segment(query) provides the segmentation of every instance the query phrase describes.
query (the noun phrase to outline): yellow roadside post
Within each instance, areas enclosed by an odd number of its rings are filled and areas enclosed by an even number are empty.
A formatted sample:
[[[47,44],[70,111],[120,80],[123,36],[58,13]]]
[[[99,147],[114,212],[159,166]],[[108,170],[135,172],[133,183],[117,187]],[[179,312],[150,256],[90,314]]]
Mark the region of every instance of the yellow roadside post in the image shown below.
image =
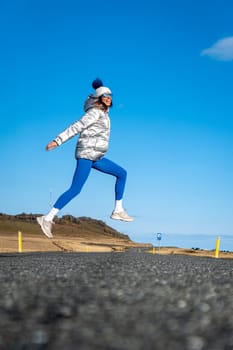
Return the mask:
[[[156,252],[156,250],[154,246],[152,252],[154,255]]]
[[[18,252],[21,253],[22,253],[22,235],[21,231],[18,231]]]
[[[216,245],[215,254],[215,258],[218,258],[219,256],[220,241],[220,237],[219,236],[216,240]]]

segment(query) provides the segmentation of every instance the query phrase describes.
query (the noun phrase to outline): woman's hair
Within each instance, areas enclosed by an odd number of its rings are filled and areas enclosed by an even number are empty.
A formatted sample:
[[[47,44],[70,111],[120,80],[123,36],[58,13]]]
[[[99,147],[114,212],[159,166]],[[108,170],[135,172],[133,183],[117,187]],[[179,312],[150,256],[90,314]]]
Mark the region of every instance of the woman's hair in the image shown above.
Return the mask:
[[[100,109],[105,112],[107,111],[109,107],[104,104],[102,100],[102,96],[101,95],[95,103],[95,107]],[[113,103],[112,105],[112,101],[110,107],[112,107]]]

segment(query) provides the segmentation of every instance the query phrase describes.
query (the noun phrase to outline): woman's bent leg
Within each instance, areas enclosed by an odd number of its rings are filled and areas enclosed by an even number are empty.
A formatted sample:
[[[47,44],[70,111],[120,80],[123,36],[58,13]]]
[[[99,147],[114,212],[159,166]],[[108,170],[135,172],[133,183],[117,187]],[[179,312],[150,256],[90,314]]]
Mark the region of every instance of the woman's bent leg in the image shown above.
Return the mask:
[[[92,167],[104,173],[106,173],[112,175],[116,177],[115,192],[115,208],[111,214],[111,218],[115,220],[120,220],[128,222],[130,222],[134,220],[134,218],[128,215],[126,211],[124,209],[122,205],[122,200],[124,192],[127,175],[127,171],[115,163],[111,161],[106,158],[102,158],[101,160],[93,162],[93,163]]]
[[[92,167],[97,170],[101,171],[101,172],[112,175],[116,177],[115,190],[115,199],[120,201],[123,197],[125,186],[127,175],[127,174],[126,170],[115,163],[106,158],[103,158],[99,160],[94,162],[93,163]]]

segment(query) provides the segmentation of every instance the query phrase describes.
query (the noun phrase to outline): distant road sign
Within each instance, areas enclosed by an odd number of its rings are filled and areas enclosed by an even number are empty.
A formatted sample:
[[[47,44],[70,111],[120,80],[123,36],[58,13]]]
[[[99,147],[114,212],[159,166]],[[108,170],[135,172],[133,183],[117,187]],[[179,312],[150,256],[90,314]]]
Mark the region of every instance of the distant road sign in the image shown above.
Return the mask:
[[[162,233],[157,233],[157,240],[161,240],[162,238]]]

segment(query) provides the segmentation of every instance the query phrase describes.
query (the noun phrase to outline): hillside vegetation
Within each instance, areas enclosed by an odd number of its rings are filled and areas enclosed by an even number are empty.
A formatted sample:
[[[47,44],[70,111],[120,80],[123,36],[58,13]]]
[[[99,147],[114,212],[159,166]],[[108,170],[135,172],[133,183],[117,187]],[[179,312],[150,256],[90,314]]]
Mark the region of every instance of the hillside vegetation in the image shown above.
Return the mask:
[[[81,217],[77,218],[70,215],[66,215],[61,218],[55,218],[54,234],[58,234],[60,233],[68,235],[83,234],[92,236],[105,235],[111,236],[115,238],[131,241],[129,237],[119,232],[111,227],[107,225],[102,221],[86,217]],[[41,233],[40,228],[36,221],[36,217],[41,214],[26,214],[24,213],[13,216],[11,215],[0,213],[0,233],[8,234],[14,233],[19,230],[23,231],[25,233],[36,234]]]
[[[66,215],[61,218],[55,218],[55,224],[53,228],[53,239],[49,239],[42,233],[41,229],[36,220],[36,217],[42,214],[25,214],[11,215],[0,213],[0,252],[10,252],[17,251],[17,239],[18,231],[22,232],[24,241],[23,246],[25,251],[54,251],[58,250],[71,251],[120,251],[134,247],[151,246],[146,244],[141,244],[134,242],[126,235],[119,232],[106,224],[102,221],[86,217],[74,217],[70,215]]]

